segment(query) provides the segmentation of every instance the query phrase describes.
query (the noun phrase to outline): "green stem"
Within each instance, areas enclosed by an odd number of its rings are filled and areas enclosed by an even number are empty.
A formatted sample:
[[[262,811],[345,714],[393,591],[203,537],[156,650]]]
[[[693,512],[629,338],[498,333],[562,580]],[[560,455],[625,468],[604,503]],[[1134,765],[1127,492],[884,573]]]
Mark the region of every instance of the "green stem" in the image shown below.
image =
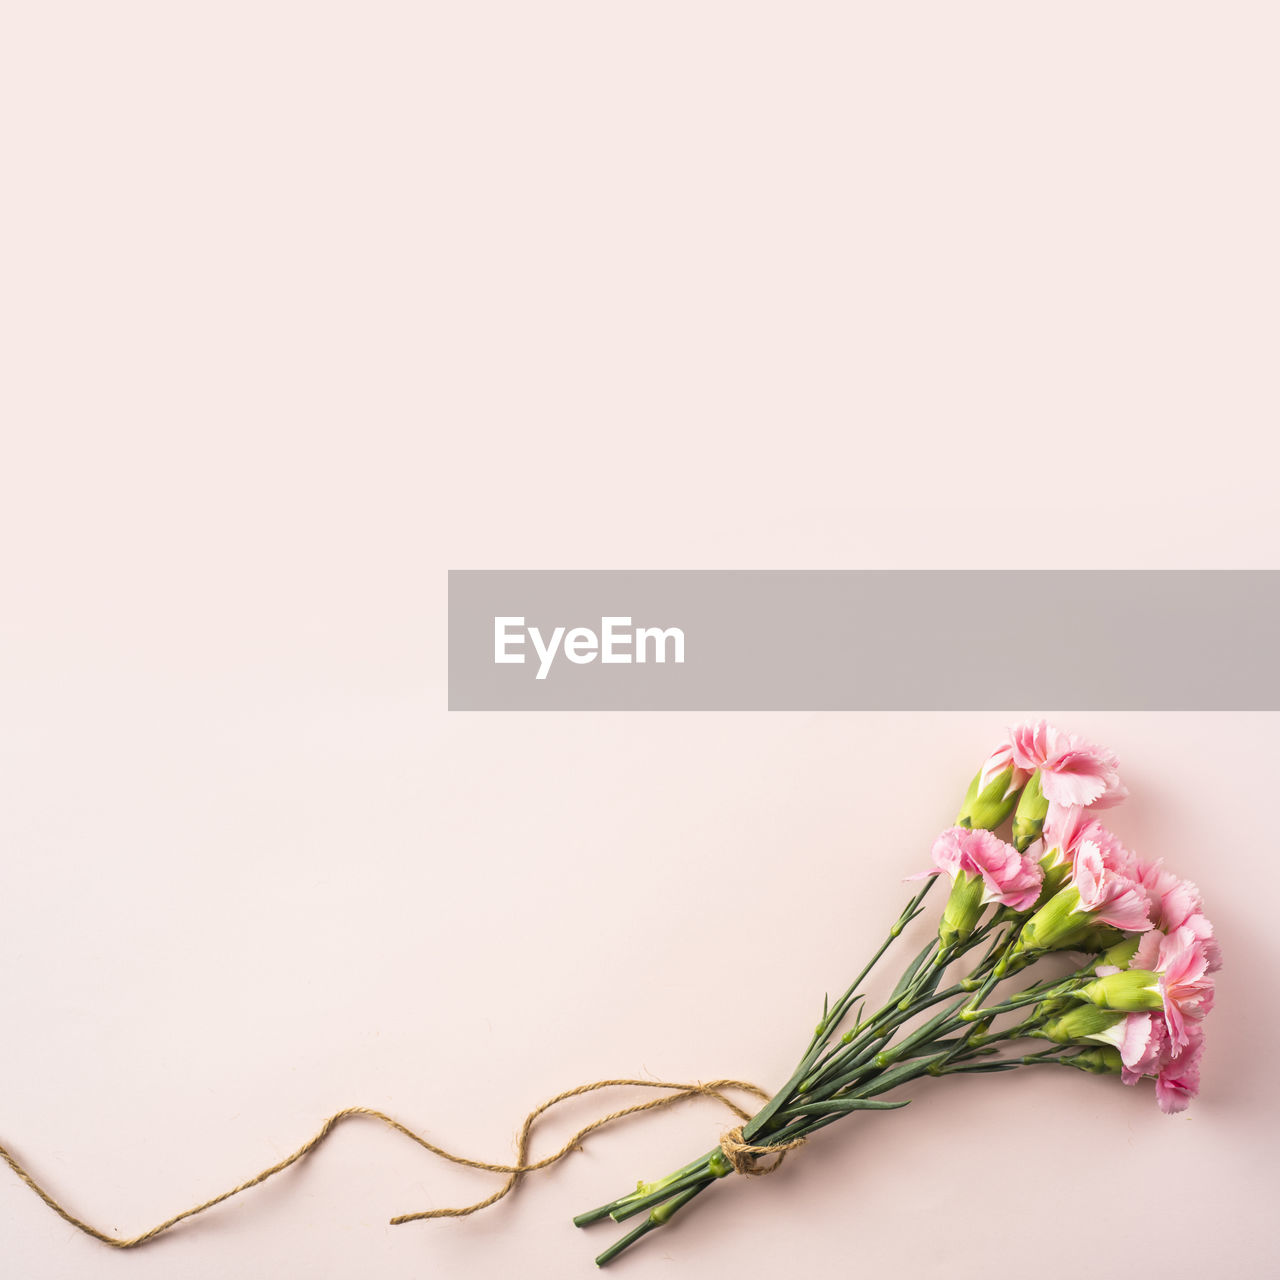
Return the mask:
[[[1054,1065],[1067,1062],[1061,1055],[1063,1047],[1055,1045],[1051,1049],[1038,1053],[1003,1059],[993,1063],[947,1066],[943,1066],[939,1074],[946,1075],[950,1074],[984,1072],[1007,1070],[1030,1065]]]
[[[649,1232],[667,1224],[674,1215],[709,1186],[711,1182],[703,1182],[680,1193],[653,1210],[643,1222],[600,1254],[596,1259],[597,1266],[604,1267]]]
[[[1017,1025],[991,1035],[988,1019],[1074,990],[1082,974],[1034,985],[996,1006],[981,1008],[1001,979],[1003,963],[1019,935],[1020,921],[999,913],[963,941],[941,948],[936,936],[909,962],[885,1005],[869,1018],[860,1010],[856,1026],[833,1045],[830,1040],[859,999],[861,985],[908,923],[921,913],[921,904],[936,878],[932,876],[905,907],[889,934],[845,992],[831,1006],[824,1001],[823,1014],[796,1069],[781,1089],[742,1127],[745,1140],[776,1147],[817,1132],[855,1110],[900,1108],[909,1102],[877,1102],[876,1097],[925,1076],[1010,1070],[1027,1065],[1071,1065],[1057,1045],[1036,1054],[1001,1059],[995,1045],[1021,1037],[1037,1023],[1034,1012]],[[574,1218],[575,1225],[584,1226],[608,1216],[620,1222],[647,1211],[647,1217],[596,1259],[605,1266],[644,1236],[666,1222],[715,1181],[731,1171],[718,1147],[656,1183],[645,1184],[611,1203]],[[965,979],[940,991],[942,975],[954,961],[987,942],[983,956]],[[891,1042],[899,1029],[939,1003],[947,1005],[895,1045]]]
[[[670,1187],[687,1174],[700,1167],[705,1167],[708,1161],[720,1148],[716,1148],[704,1155],[667,1175],[656,1182],[639,1184],[636,1190],[597,1208],[575,1216],[573,1222],[575,1226],[585,1227],[610,1216],[620,1207],[656,1192]]]
[[[815,1069],[799,1083],[795,1093],[809,1093],[830,1081],[835,1073],[844,1078],[885,1048],[894,1030],[928,1007],[961,991],[973,989],[962,982],[940,995],[936,991],[945,969],[954,961],[975,948],[1004,925],[1004,921],[994,917],[966,940],[936,953],[933,964],[920,970],[924,959],[938,948],[936,938],[918,955],[898,983],[886,1004],[875,1014],[861,1021],[855,1034],[833,1047],[815,1065]]]
[[[689,1172],[668,1182],[664,1179],[653,1191],[621,1201],[609,1215],[615,1222],[621,1222],[639,1213],[653,1209],[689,1187],[725,1176],[732,1170],[718,1146],[699,1160]]]
[[[1054,999],[1070,994],[1083,984],[1083,980],[1073,977],[1046,989],[1029,988],[1026,992],[997,1005],[979,1008],[972,1001],[966,1012],[966,1021],[977,1021],[1022,1008],[1030,1004],[1037,1004],[1049,999]]]
[[[843,1087],[869,1062],[882,1052],[893,1052],[887,1048],[895,1031],[933,1005],[960,996],[962,1004],[968,996],[958,984],[941,992],[929,991],[904,1010],[895,1006],[868,1029],[875,1037],[867,1042],[866,1033],[847,1048],[829,1058],[821,1071],[803,1081],[798,1091],[808,1097],[827,1097],[834,1088]],[[937,1022],[936,1018],[927,1025],[932,1026]]]
[[[848,988],[816,1028],[809,1049],[790,1078],[772,1099],[743,1129],[743,1140],[750,1141],[760,1133],[796,1088],[807,1076],[820,1056],[832,1032],[838,1025],[858,988],[902,931],[921,912],[921,905],[938,877],[930,877],[918,893],[910,900],[889,932],[887,937]]]

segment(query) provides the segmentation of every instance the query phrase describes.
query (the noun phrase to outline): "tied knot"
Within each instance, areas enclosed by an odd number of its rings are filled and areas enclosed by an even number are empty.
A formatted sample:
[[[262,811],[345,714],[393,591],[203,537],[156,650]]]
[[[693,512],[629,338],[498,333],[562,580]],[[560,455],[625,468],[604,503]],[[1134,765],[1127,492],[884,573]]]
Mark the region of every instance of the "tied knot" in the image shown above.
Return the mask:
[[[763,1176],[778,1170],[787,1152],[803,1146],[807,1139],[800,1137],[787,1142],[774,1145],[757,1145],[745,1141],[743,1137],[743,1126],[739,1125],[723,1133],[720,1140],[720,1150],[735,1172],[747,1176]],[[762,1157],[777,1157],[769,1163],[759,1163]]]

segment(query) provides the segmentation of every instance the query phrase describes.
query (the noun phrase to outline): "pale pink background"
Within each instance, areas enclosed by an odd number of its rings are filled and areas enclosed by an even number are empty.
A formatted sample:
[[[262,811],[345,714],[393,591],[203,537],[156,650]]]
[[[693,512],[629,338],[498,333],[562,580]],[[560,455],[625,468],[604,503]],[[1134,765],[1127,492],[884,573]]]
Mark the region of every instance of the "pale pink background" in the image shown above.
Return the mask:
[[[1276,13],[1270,4],[909,5],[256,3],[8,5],[0,16],[2,460],[0,468],[0,1136],[83,1215],[130,1233],[280,1157],[344,1104],[380,1106],[471,1154],[503,1160],[520,1116],[550,1092],[604,1074],[783,1079],[827,989],[838,989],[882,931],[985,748],[1021,708],[968,715],[447,715],[444,706],[447,567],[1276,566]],[[1276,1269],[1275,786],[1277,717],[1097,714],[1063,718],[1120,751],[1134,796],[1117,828],[1201,883],[1227,954],[1198,1107],[1165,1119],[1147,1091],[1063,1072],[945,1082],[906,1110],[836,1128],[772,1180],[723,1186],[618,1271],[631,1276],[840,1272],[972,1278],[1024,1261],[1047,1276],[1263,1274]],[[389,1228],[389,1215],[482,1196],[494,1180],[446,1167],[381,1128],[349,1126],[305,1166],[137,1254],[115,1254],[76,1234],[0,1173],[3,1271],[26,1278],[585,1276],[611,1230],[575,1233],[568,1217],[709,1147],[723,1117],[702,1105],[609,1133],[481,1218]],[[974,601],[1007,612],[1011,645],[1063,624],[1049,601]]]

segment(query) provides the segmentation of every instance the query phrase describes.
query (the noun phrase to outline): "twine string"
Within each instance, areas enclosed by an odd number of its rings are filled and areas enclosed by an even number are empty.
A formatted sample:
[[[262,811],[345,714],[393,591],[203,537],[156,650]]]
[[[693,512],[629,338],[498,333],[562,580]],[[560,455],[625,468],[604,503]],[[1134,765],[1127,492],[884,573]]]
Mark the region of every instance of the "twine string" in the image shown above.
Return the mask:
[[[0,1145],[0,1159],[56,1214],[79,1231],[113,1248],[130,1249],[151,1241],[187,1219],[193,1218],[281,1173],[319,1147],[342,1122],[355,1117],[374,1118],[443,1160],[470,1168],[507,1175],[501,1187],[491,1195],[463,1207],[437,1208],[403,1214],[389,1220],[396,1225],[417,1220],[469,1216],[504,1199],[526,1174],[552,1166],[577,1149],[586,1136],[627,1116],[672,1106],[701,1096],[718,1101],[745,1123],[751,1115],[730,1098],[727,1091],[740,1091],[767,1102],[769,1095],[756,1084],[726,1078],[705,1083],[682,1083],[620,1078],[584,1084],[555,1095],[529,1113],[519,1131],[514,1165],[474,1160],[438,1146],[389,1115],[369,1107],[350,1107],[327,1118],[317,1132],[297,1150],[232,1188],[177,1213],[138,1235],[123,1237],[110,1235],[75,1215],[39,1184],[4,1146]],[[579,1129],[554,1153],[535,1161],[529,1161],[529,1146],[534,1129],[545,1114],[566,1100],[615,1086],[666,1090],[663,1096],[615,1110]],[[770,1173],[778,1167],[785,1152],[802,1144],[803,1139],[773,1147],[763,1147],[743,1142],[741,1124],[722,1135],[721,1148],[735,1171],[753,1176]],[[768,1164],[757,1163],[757,1157],[777,1154],[777,1159]]]
[[[775,1145],[757,1145],[746,1142],[743,1137],[743,1126],[739,1125],[721,1134],[720,1149],[736,1173],[748,1176],[763,1176],[774,1172],[780,1167],[787,1152],[803,1146],[808,1138],[801,1137]],[[760,1162],[765,1157],[777,1157],[769,1163]]]

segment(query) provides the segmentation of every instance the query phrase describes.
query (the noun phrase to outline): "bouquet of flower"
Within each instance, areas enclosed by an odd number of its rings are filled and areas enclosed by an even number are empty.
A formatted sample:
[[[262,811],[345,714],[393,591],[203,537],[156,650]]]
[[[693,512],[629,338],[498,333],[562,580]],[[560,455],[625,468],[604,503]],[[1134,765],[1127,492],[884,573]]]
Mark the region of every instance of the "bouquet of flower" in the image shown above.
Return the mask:
[[[642,1219],[596,1259],[604,1266],[731,1173],[766,1174],[813,1133],[855,1112],[903,1108],[911,1100],[883,1096],[922,1078],[1048,1066],[1119,1076],[1126,1085],[1154,1077],[1157,1103],[1167,1113],[1182,1111],[1198,1090],[1204,1019],[1212,1007],[1220,953],[1196,886],[1126,848],[1094,815],[1125,798],[1114,754],[1042,722],[1014,728],[973,777],[954,826],[937,837],[921,889],[912,897],[865,968],[834,1003],[824,1000],[821,1017],[791,1078],[752,1118],[724,1135],[718,1146],[669,1174],[575,1218],[576,1225]],[[951,886],[935,935],[905,966],[885,1001],[872,1007],[862,984],[909,922],[922,913],[929,890],[944,876]],[[1008,824],[1007,840],[995,833]]]
[[[924,880],[868,963],[835,1003],[824,999],[821,1017],[792,1076],[774,1096],[743,1081],[679,1084],[648,1080],[603,1080],[571,1088],[534,1108],[520,1130],[515,1164],[482,1162],[447,1151],[381,1111],[354,1106],[334,1114],[297,1150],[237,1185],[132,1236],[112,1236],[75,1215],[39,1184],[8,1149],[0,1145],[0,1159],[65,1222],[113,1248],[132,1249],[276,1176],[316,1149],[340,1122],[362,1116],[380,1121],[442,1159],[507,1176],[500,1190],[467,1207],[428,1209],[391,1218],[392,1223],[470,1215],[503,1200],[526,1174],[549,1167],[569,1155],[588,1134],[627,1116],[697,1097],[713,1097],[732,1109],[744,1122],[724,1134],[716,1147],[673,1172],[575,1218],[578,1226],[641,1217],[638,1224],[596,1258],[604,1266],[730,1173],[767,1174],[813,1133],[855,1112],[900,1109],[911,1100],[883,1096],[925,1076],[1011,1071],[1036,1065],[1119,1075],[1126,1085],[1150,1076],[1162,1111],[1180,1112],[1198,1090],[1204,1019],[1212,1007],[1220,952],[1195,885],[1129,851],[1094,815],[1124,798],[1114,755],[1042,722],[1019,727],[991,754],[972,781],[955,822],[932,845],[933,866],[910,879]],[[661,1089],[666,1095],[613,1112],[579,1129],[557,1152],[535,1161],[529,1155],[530,1135],[542,1116],[569,1099],[619,1086]],[[951,887],[935,934],[906,964],[884,1003],[872,1006],[862,985],[944,876]],[[750,1092],[766,1103],[753,1117],[725,1096],[732,1089]]]

